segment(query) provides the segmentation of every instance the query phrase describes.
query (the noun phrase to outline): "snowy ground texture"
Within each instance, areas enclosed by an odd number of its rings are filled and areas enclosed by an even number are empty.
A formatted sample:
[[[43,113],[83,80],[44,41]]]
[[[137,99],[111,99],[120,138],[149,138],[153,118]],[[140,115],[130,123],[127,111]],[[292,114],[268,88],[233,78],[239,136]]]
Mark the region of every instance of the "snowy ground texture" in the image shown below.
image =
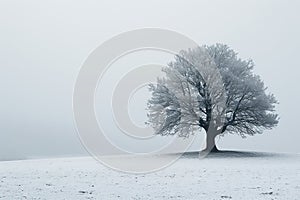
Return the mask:
[[[255,200],[262,199],[267,199],[300,200],[300,155],[274,154],[250,153],[241,153],[229,152],[224,154],[213,155],[203,160],[198,160],[196,155],[190,154],[185,156],[169,167],[161,171],[149,174],[137,175],[123,173],[114,171],[103,166],[91,158],[68,158],[18,161],[0,162],[0,200],[5,199],[11,200],[18,199],[51,199],[55,200],[66,199],[146,199],[175,199],[224,200],[235,199],[240,200],[251,199]]]

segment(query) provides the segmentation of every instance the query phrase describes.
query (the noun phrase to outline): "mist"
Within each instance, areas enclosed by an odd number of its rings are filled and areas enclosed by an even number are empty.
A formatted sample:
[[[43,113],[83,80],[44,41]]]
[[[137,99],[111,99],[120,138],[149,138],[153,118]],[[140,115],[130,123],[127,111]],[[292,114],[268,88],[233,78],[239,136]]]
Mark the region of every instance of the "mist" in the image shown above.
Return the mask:
[[[253,59],[256,65],[254,71],[261,76],[270,92],[274,93],[280,103],[277,107],[280,118],[279,126],[270,131],[265,131],[264,134],[244,139],[234,135],[227,135],[218,142],[220,148],[275,152],[300,152],[298,126],[298,114],[300,110],[300,94],[297,86],[300,75],[299,64],[297,58],[300,45],[300,29],[298,9],[300,5],[299,1],[239,1],[235,0],[223,1],[149,1],[145,2],[137,1],[108,1],[104,2],[96,1],[55,1],[44,2],[31,0],[27,1],[3,0],[0,4],[0,55],[0,82],[1,86],[0,121],[0,159],[4,160],[40,157],[51,157],[87,154],[77,134],[72,109],[72,97],[74,84],[82,64],[93,50],[103,42],[117,34],[134,29],[148,27],[155,27],[173,30],[183,34],[195,40],[200,45],[204,44],[225,43],[238,52],[240,57]],[[194,149],[200,148],[201,141],[193,145]]]

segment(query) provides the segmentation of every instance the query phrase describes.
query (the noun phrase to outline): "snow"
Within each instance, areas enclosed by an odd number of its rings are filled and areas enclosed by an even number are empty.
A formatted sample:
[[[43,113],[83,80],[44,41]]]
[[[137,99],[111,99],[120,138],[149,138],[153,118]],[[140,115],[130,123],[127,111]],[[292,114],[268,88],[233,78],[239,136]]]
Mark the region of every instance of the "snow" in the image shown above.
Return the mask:
[[[276,199],[295,200],[300,198],[300,155],[296,154],[242,153],[227,152],[209,157],[201,160],[197,159],[196,154],[190,154],[186,155],[170,166],[160,171],[147,174],[131,174],[119,172],[108,168],[102,165],[91,157],[46,159],[0,162],[0,199],[53,199],[57,200],[64,199],[181,199],[214,199],[218,200],[235,199]]]

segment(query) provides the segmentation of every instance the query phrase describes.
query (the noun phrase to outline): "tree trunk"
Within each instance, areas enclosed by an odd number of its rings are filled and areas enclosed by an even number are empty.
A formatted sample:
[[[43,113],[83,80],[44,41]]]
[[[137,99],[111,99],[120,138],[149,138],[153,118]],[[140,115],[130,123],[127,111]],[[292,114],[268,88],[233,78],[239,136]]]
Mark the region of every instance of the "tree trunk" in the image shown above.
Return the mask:
[[[215,139],[217,135],[216,133],[208,131],[206,134],[206,147],[205,151],[212,152],[219,152],[219,151],[216,145],[215,140]]]

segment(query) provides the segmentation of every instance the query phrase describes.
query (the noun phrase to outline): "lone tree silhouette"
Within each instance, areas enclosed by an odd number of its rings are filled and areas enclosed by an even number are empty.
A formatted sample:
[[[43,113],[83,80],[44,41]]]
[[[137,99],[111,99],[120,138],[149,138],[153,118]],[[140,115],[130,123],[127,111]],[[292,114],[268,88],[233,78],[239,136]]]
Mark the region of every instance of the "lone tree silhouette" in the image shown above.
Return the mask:
[[[267,94],[266,89],[263,82],[259,76],[253,73],[254,64],[252,60],[243,60],[239,58],[237,53],[231,49],[227,45],[219,44],[209,46],[204,46],[182,51],[176,56],[174,61],[168,64],[163,70],[165,77],[157,79],[157,84],[150,84],[149,89],[152,95],[148,102],[148,124],[153,127],[156,133],[164,136],[177,134],[180,137],[188,137],[197,130],[204,130],[206,133],[206,150],[214,152],[218,151],[215,142],[216,136],[223,135],[227,133],[238,134],[243,137],[250,136],[261,133],[265,129],[270,129],[278,124],[278,116],[275,112],[275,105],[278,103],[273,94]]]

